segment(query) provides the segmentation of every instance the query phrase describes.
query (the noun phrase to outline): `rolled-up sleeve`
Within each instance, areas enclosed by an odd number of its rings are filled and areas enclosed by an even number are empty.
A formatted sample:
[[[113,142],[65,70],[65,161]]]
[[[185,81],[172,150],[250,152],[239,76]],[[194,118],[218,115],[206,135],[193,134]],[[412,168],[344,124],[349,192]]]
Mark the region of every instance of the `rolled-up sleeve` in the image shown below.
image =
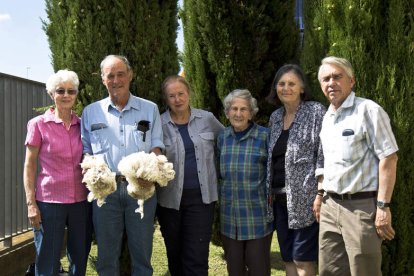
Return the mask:
[[[81,138],[83,146],[83,153],[86,154],[93,154],[90,140],[90,136],[88,118],[88,110],[89,109],[85,108],[82,114],[81,121]]]
[[[163,142],[163,134],[161,122],[160,114],[157,106],[154,106],[153,119],[152,126],[153,124],[151,135],[151,149],[159,147],[161,150],[165,150],[165,146]]]

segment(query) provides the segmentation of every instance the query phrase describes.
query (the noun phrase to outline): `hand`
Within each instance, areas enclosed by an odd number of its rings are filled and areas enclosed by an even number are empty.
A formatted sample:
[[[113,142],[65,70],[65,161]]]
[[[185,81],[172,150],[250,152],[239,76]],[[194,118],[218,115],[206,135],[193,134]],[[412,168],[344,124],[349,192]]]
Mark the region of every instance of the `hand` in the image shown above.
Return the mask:
[[[139,178],[138,181],[139,185],[145,188],[148,188],[154,185],[155,185],[155,183],[150,181],[144,180],[146,179]]]
[[[28,217],[29,221],[33,228],[38,229],[40,228],[41,218],[41,217],[40,211],[36,203],[33,203],[28,205]]]
[[[392,226],[391,224],[392,218],[390,208],[385,208],[383,209],[377,208],[376,216],[375,221],[375,225],[378,236],[383,240],[392,240],[395,236],[395,231]]]
[[[89,169],[83,168],[82,169],[82,175],[85,175],[86,173]]]
[[[319,195],[316,195],[313,205],[313,212],[317,222],[319,223],[320,221],[320,212],[322,200],[323,196]]]

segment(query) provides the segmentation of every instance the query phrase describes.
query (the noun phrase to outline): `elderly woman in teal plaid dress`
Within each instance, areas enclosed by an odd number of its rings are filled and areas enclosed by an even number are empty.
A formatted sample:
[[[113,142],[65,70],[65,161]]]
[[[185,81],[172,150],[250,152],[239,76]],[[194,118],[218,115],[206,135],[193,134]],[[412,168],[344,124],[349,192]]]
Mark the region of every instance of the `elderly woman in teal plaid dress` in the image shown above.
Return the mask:
[[[251,120],[258,110],[257,103],[248,90],[233,90],[224,100],[225,113],[231,124],[219,134],[217,144],[219,163],[220,191],[220,215],[222,239],[227,265],[227,269],[230,276],[237,275],[270,275],[270,249],[272,225],[271,210],[268,199],[270,190],[266,185],[266,177],[268,150],[268,129],[258,125]]]

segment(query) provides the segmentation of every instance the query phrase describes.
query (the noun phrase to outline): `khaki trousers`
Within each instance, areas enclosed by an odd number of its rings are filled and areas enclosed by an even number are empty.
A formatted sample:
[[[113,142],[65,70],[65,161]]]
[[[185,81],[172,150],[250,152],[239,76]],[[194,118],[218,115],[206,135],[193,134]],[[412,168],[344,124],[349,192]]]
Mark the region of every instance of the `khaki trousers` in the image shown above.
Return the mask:
[[[319,272],[320,276],[327,276],[331,275],[340,276],[346,276],[350,275],[355,276],[381,276],[381,240],[377,235],[374,222],[376,209],[375,198],[356,200],[338,200],[325,196],[322,204],[320,216],[319,249]]]

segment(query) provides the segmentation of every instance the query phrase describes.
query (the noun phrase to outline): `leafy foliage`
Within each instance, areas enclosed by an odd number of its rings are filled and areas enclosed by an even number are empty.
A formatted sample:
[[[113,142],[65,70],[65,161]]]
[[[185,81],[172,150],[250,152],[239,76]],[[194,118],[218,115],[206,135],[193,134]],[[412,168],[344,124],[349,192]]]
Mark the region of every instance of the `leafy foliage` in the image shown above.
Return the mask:
[[[210,110],[218,117],[223,119],[223,110],[221,101],[231,91],[238,88],[248,88],[259,102],[260,112],[259,117],[268,116],[273,108],[264,103],[264,97],[269,93],[270,87],[275,71],[284,63],[296,61],[296,56],[299,43],[299,31],[294,20],[294,1],[238,1],[234,0],[226,1],[220,1],[208,0],[204,1],[186,0],[180,14],[183,20],[185,42],[183,59],[186,77],[193,86],[193,105]]]
[[[414,95],[413,91],[414,79],[414,20],[413,13],[414,1],[397,0],[387,1],[370,0],[366,1],[350,0],[343,1],[325,0],[306,1],[305,32],[305,39],[304,48],[301,54],[301,63],[314,82],[315,91],[318,86],[316,75],[320,61],[324,56],[333,55],[344,57],[350,60],[354,67],[357,83],[354,91],[360,96],[372,99],[378,103],[386,110],[390,117],[399,148],[398,154],[399,158],[396,184],[392,201],[393,225],[397,233],[396,239],[390,242],[383,242],[383,275],[412,275],[414,271],[414,254],[411,248],[414,241],[414,237],[411,232],[414,225],[414,209],[412,202],[414,195],[414,178],[412,171],[411,159],[413,155],[412,141],[414,124]]]
[[[99,64],[107,54],[118,54],[125,55],[130,61],[134,74],[131,91],[135,95],[160,103],[160,84],[165,77],[172,74],[177,74],[179,69],[177,48],[175,40],[178,26],[177,19],[177,1],[143,1],[121,0],[114,1],[104,0],[77,1],[69,0],[46,0],[46,10],[48,19],[43,21],[43,28],[47,34],[52,54],[52,64],[55,70],[66,68],[73,70],[78,74],[81,82],[77,108],[79,112],[88,104],[97,100],[104,98],[107,94],[105,87],[101,83]]]
[[[43,21],[43,28],[47,35],[52,55],[52,64],[55,71],[65,68],[75,71],[78,75],[80,80],[80,91],[76,108],[77,113],[81,114],[83,107],[90,103],[106,97],[107,93],[106,89],[102,84],[99,65],[103,58],[109,54],[118,54],[126,56],[130,62],[134,75],[131,85],[131,93],[161,104],[160,87],[161,83],[166,76],[179,73],[178,52],[176,42],[176,34],[178,26],[177,17],[177,1],[167,0],[162,1],[106,0],[45,0],[48,19]],[[121,274],[130,274],[130,262],[124,241],[124,248],[121,258]]]

